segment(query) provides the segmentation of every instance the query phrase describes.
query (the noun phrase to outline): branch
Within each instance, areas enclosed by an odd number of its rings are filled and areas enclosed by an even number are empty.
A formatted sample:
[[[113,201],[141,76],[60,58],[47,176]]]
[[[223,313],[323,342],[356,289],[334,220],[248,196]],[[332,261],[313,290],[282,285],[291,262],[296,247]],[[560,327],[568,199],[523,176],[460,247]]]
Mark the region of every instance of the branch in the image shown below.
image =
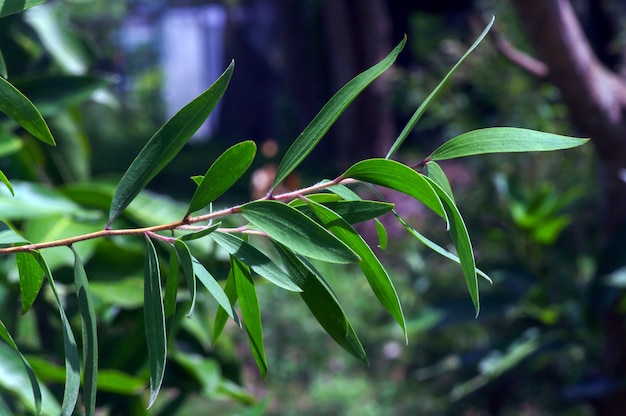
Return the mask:
[[[546,78],[549,72],[549,68],[546,64],[514,47],[508,40],[504,34],[498,30],[493,30],[492,35],[497,50],[506,58],[514,64],[533,75],[540,78]]]

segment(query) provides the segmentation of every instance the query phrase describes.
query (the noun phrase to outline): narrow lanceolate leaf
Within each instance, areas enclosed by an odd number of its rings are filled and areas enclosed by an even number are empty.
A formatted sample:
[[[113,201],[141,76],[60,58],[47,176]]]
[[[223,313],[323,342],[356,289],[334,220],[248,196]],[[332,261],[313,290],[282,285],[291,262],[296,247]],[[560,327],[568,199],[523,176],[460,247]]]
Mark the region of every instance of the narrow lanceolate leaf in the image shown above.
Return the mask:
[[[0,0],[0,18],[13,14],[21,12],[29,8],[45,2],[47,0]]]
[[[0,76],[0,111],[4,113],[16,122],[35,137],[47,144],[55,145],[54,139],[46,123],[38,110],[31,101],[6,80]],[[0,6],[0,14],[3,12]]]
[[[350,224],[356,224],[376,218],[389,212],[394,208],[394,204],[376,201],[359,200],[357,201],[343,201],[321,202],[321,204],[335,212]],[[296,207],[308,216],[311,216],[311,209],[307,204],[302,207]],[[318,201],[307,197],[307,199],[313,200],[318,203]]]
[[[243,319],[252,352],[263,379],[267,373],[267,362],[264,350],[261,316],[258,300],[250,272],[247,266],[234,257],[231,262],[231,266],[235,280],[236,289]]]
[[[370,159],[358,162],[348,169],[342,176],[347,177],[393,189],[404,193],[420,201],[443,218],[447,219],[442,203],[436,192],[427,180],[421,175],[409,167],[396,161],[385,159]]]
[[[22,307],[22,313],[26,313],[31,307],[41,288],[44,277],[44,270],[40,267],[39,263],[33,255],[24,252],[22,253],[16,253],[16,259],[20,280],[20,291]]]
[[[462,63],[466,59],[485,37],[494,23],[495,17],[492,18],[483,31],[476,40],[436,87],[423,102],[415,112],[398,137],[388,152],[386,156],[387,159],[391,157],[403,143],[415,126],[429,105],[433,101],[456,70]]]
[[[83,376],[83,400],[86,416],[92,416],[95,414],[95,407],[97,386],[98,370],[98,348],[97,327],[95,307],[85,270],[77,252],[72,245],[70,247],[75,255],[74,272],[74,279],[78,303],[79,312],[81,317],[83,360],[84,375]]]
[[[53,292],[59,311],[62,323],[64,343],[65,361],[65,372],[66,370],[64,395],[61,407],[61,416],[70,416],[73,414],[77,400],[80,386],[80,362],[77,345],[68,319],[66,315],[49,268],[43,257],[39,252],[36,251],[31,253],[36,259],[44,273]]]
[[[365,88],[391,66],[406,43],[406,36],[392,51],[389,55],[377,64],[355,77],[340,89],[324,106],[311,122],[297,138],[287,151],[279,166],[273,183],[272,190],[281,182],[300,164],[319,142],[329,129],[348,106]]]
[[[194,270],[192,257],[188,247],[182,240],[174,240],[173,244],[187,284],[187,286],[191,296],[191,303],[190,308],[187,314],[188,318],[193,312],[196,299],[196,281],[194,275]]]
[[[148,408],[152,406],[159,392],[164,376],[167,350],[164,312],[161,288],[159,263],[155,247],[150,239],[146,237],[146,255],[144,289],[144,313],[145,333],[148,353],[148,357],[150,373],[150,396]]]
[[[474,130],[457,136],[447,141],[432,153],[427,159],[435,161],[481,154],[494,153],[517,152],[549,151],[573,148],[584,144],[590,139],[564,136],[525,129],[508,127],[497,127]]]
[[[35,375],[30,365],[20,351],[3,323],[0,319],[0,335],[5,341],[18,355],[27,373],[30,382],[33,395],[33,401],[35,410],[37,415],[39,415],[41,411],[42,403],[42,395],[40,387]]]
[[[256,153],[256,144],[252,141],[244,141],[233,146],[226,150],[211,166],[196,189],[189,206],[187,215],[205,207],[215,200],[231,187],[248,169],[254,158]]]
[[[215,232],[210,235],[226,252],[240,260],[250,267],[253,271],[266,279],[272,283],[286,290],[299,292],[301,289],[291,281],[290,277],[264,254],[253,246],[241,239],[231,234],[219,232]]]
[[[382,250],[386,250],[388,243],[388,235],[385,227],[382,223],[382,222],[377,219],[376,218],[375,222],[377,234],[379,242],[379,246]]]
[[[171,245],[168,272],[164,296],[164,311],[167,328],[166,329],[166,334],[170,334],[172,319],[175,315],[176,309],[179,280],[179,263],[175,248]]]
[[[239,326],[241,325],[237,316],[226,294],[222,288],[212,275],[208,271],[198,260],[192,257],[194,273],[201,282],[218,303]]]
[[[390,278],[378,259],[371,249],[359,234],[340,216],[328,208],[313,201],[308,202],[315,214],[322,222],[327,227],[340,239],[354,250],[359,255],[362,260],[359,265],[363,273],[366,277],[374,293],[384,307],[398,323],[407,337],[405,320],[397,293]]]
[[[296,209],[277,201],[263,200],[248,203],[240,207],[240,213],[256,227],[267,234],[273,239],[298,253],[308,257],[332,263],[352,263],[360,261],[358,255],[348,246],[317,223]]]
[[[332,339],[344,349],[364,363],[368,363],[366,354],[358,337],[337,298],[325,280],[286,247],[275,243],[276,249],[291,277],[304,290],[299,294],[316,319]]]
[[[426,166],[426,175],[443,189],[454,202],[453,193],[449,182],[447,177],[441,167],[435,162],[431,161]]]
[[[221,224],[221,221],[201,230],[188,233],[178,238],[183,241],[190,241],[201,238],[208,235],[218,229]]]
[[[224,291],[228,298],[230,305],[234,306],[238,299],[236,288],[234,273],[232,262],[234,261],[234,257],[230,256],[231,263],[231,267],[224,287]],[[216,314],[214,326],[213,330],[213,334],[212,343],[215,344],[218,340],[228,319],[228,315],[226,311],[220,306]]]
[[[8,78],[8,74],[5,61],[2,53],[0,50],[0,77],[5,78],[5,79]]]
[[[10,192],[13,197],[14,195],[14,190],[10,182],[4,173],[0,170],[0,181],[2,181],[8,189]]]
[[[214,84],[199,96],[189,103],[160,128],[144,147],[125,173],[117,187],[111,204],[108,225],[117,217],[150,181],[157,174],[174,158],[203,123],[220,100],[229,83],[235,64],[231,63],[224,73],[216,80]]]
[[[468,232],[465,224],[455,203],[443,189],[433,181],[427,178],[431,183],[433,187],[439,195],[449,218],[450,234],[458,255],[469,293],[476,311],[476,316],[478,316],[480,309],[477,275],[473,250]]]

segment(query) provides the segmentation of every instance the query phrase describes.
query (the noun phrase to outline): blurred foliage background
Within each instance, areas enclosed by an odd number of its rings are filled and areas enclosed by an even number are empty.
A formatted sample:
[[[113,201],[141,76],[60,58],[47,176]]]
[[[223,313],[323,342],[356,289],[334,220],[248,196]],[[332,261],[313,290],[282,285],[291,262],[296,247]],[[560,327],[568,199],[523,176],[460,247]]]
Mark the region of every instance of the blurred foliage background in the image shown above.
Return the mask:
[[[602,233],[603,207],[597,157],[592,146],[556,153],[478,157],[441,164],[449,176],[475,247],[478,266],[494,279],[493,286],[481,282],[482,312],[476,319],[459,269],[391,226],[391,243],[381,257],[396,285],[408,319],[409,342],[406,346],[400,330],[374,301],[366,282],[354,268],[319,265],[332,282],[368,353],[371,365],[365,367],[332,343],[296,297],[268,286],[259,288],[270,374],[261,381],[242,334],[232,326],[216,346],[210,345],[211,321],[216,309],[206,296],[197,306],[193,320],[180,317],[167,368],[164,389],[151,414],[386,415],[392,414],[539,415],[586,415],[603,413],[598,403],[624,387],[626,373],[609,377],[604,370],[607,338],[604,305],[623,302],[624,275],[613,272],[623,263],[624,251]],[[57,0],[2,20],[0,42],[10,80],[42,109],[59,143],[52,149],[16,134],[5,118],[1,120],[0,140],[13,146],[2,152],[1,166],[28,208],[13,209],[2,195],[0,218],[34,229],[36,220],[50,225],[45,239],[100,228],[98,213],[107,209],[113,179],[119,177],[149,137],[165,120],[162,18],[168,9],[211,6],[225,12],[220,70],[234,57],[236,70],[211,133],[189,145],[154,182],[126,216],[127,225],[152,225],[178,216],[194,189],[189,177],[204,172],[216,155],[235,142],[252,137],[264,152],[254,163],[259,182],[247,177],[222,203],[240,202],[263,190],[262,175],[271,175],[280,155],[337,88],[381,57],[407,33],[409,44],[394,67],[353,105],[291,181],[295,186],[335,175],[342,167],[363,157],[382,156],[403,124],[481,31],[485,16],[496,15],[498,27],[515,45],[528,46],[509,1],[372,2],[240,0],[221,1]],[[506,60],[490,40],[486,40],[456,73],[446,91],[430,106],[399,157],[405,162],[417,162],[443,141],[468,130],[490,126],[516,126],[569,135],[585,135],[571,124],[559,90],[550,82],[536,78]],[[132,240],[114,239],[81,246],[99,308],[101,387],[97,403],[103,414],[146,414],[146,357],[142,331],[142,289],[143,247]],[[0,315],[57,401],[62,391],[61,337],[52,302],[44,296],[26,316],[20,316],[16,275],[11,257],[0,259]],[[419,206],[389,194],[418,230],[438,241],[445,241],[445,229]],[[194,246],[194,254],[227,276],[227,257],[204,243]],[[19,391],[3,376],[0,382],[0,405],[24,411]],[[53,254],[57,280],[71,293],[71,268],[63,254]],[[34,208],[58,201],[71,203],[72,223],[59,232],[53,227],[69,212],[66,205],[50,215]],[[626,13],[609,1],[602,1],[616,28],[623,27]],[[592,22],[590,2],[575,1],[582,21]],[[624,31],[616,30],[610,41],[613,49],[625,51]],[[11,352],[0,344],[3,362],[10,362]],[[44,193],[34,182],[49,186]]]

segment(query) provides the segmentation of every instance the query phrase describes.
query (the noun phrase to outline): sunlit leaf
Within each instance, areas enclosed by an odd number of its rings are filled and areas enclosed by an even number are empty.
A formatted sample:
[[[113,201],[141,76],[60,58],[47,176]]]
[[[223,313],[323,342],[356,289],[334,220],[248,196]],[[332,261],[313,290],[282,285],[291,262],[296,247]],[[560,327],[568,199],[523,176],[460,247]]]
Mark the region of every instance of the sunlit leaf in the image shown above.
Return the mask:
[[[38,110],[31,101],[6,80],[0,76],[0,111],[4,113],[16,122],[35,137],[47,144],[51,145],[55,145],[54,139],[46,123]],[[0,14],[3,12],[0,7]]]
[[[0,247],[7,247],[15,245],[20,245],[29,244],[30,242],[24,238],[15,231],[11,229],[0,232]]]
[[[5,341],[18,355],[26,371],[28,377],[31,390],[32,390],[33,396],[34,407],[37,415],[41,412],[42,402],[42,396],[40,387],[35,375],[30,365],[18,348],[2,321],[0,319],[0,335]]]
[[[16,253],[16,261],[20,278],[20,291],[22,307],[22,313],[26,313],[30,309],[40,290],[44,279],[44,272],[41,268],[38,261],[29,253],[25,252]]]
[[[0,181],[5,184],[5,185],[10,192],[13,197],[14,195],[14,190],[10,182],[4,173],[0,170]]]
[[[150,372],[150,396],[148,408],[152,406],[159,392],[164,376],[167,352],[164,311],[161,288],[159,262],[155,248],[151,240],[146,237],[146,256],[144,290],[144,316],[145,332]]]
[[[290,174],[306,157],[315,147],[338,118],[354,99],[372,82],[391,66],[406,43],[406,36],[394,49],[391,53],[377,64],[355,77],[340,89],[324,106],[288,149],[279,166],[273,183],[272,190]]]
[[[233,146],[228,149],[222,154],[218,158],[211,166],[206,173],[197,188],[191,200],[187,215],[205,207],[215,200],[236,183],[237,180],[246,172],[253,160],[256,153],[256,144],[252,141],[244,141]]]
[[[248,203],[240,207],[240,213],[257,228],[266,233],[273,239],[302,255],[312,258],[333,263],[357,263],[360,259],[354,251],[314,221],[296,209],[280,202],[268,200],[261,200]]]
[[[267,361],[264,350],[261,316],[259,305],[253,281],[248,267],[236,258],[232,258],[231,267],[235,281],[236,289],[243,319],[252,352],[262,377],[265,378],[267,373]]]
[[[93,416],[95,412],[95,406],[97,386],[98,370],[98,344],[96,315],[94,303],[85,270],[78,253],[73,246],[70,246],[75,256],[74,273],[74,279],[78,303],[79,312],[81,317],[82,337],[83,361],[84,374],[83,375],[83,403],[85,407],[85,414],[89,416]]]
[[[386,159],[370,159],[358,162],[348,169],[342,176],[347,177],[393,189],[404,193],[420,201],[443,218],[447,219],[442,203],[434,189],[424,177],[412,169],[405,165],[395,161]]]
[[[371,249],[359,234],[344,220],[339,215],[328,208],[313,201],[308,201],[315,214],[331,232],[354,250],[359,255],[362,260],[359,264],[359,266],[366,277],[374,293],[381,303],[390,314],[398,323],[404,332],[406,340],[408,341],[406,330],[406,322],[398,296],[392,282],[385,269]]]
[[[8,198],[0,197],[0,218],[7,220],[19,220],[38,217],[42,217],[57,214],[75,214],[86,213],[85,210],[57,190],[45,186],[41,184],[14,180],[12,182],[15,193],[15,198]],[[10,195],[6,190],[0,188],[0,195]]]
[[[449,182],[447,177],[444,172],[441,168],[436,162],[432,161],[426,165],[426,175],[443,189],[454,202],[453,193]]]
[[[210,235],[226,252],[242,261],[251,268],[251,270],[263,277],[274,284],[286,290],[299,292],[301,290],[293,283],[288,275],[268,258],[266,255],[242,239],[228,233],[224,233],[216,231]]]
[[[173,242],[177,257],[187,283],[187,285],[191,298],[191,303],[190,308],[187,314],[188,318],[193,312],[196,299],[196,281],[194,275],[194,269],[192,257],[188,246],[183,241],[175,239]]]
[[[192,257],[194,273],[200,281],[219,304],[236,323],[241,326],[239,319],[232,306],[227,296],[222,288],[212,275],[209,272],[198,260]]]
[[[227,296],[230,303],[233,307],[237,301],[237,294],[234,273],[232,266],[234,256],[230,256],[231,262],[231,267],[224,287],[224,291]],[[214,326],[213,331],[212,343],[215,344],[219,338],[226,323],[228,318],[227,312],[220,306],[216,314]]]
[[[456,70],[462,63],[480,43],[484,38],[494,23],[495,17],[492,17],[490,21],[474,43],[470,47],[423,102],[418,108],[413,115],[391,147],[386,156],[387,159],[391,157],[403,143],[415,126],[429,105],[436,97],[451,77]]]
[[[188,104],[159,129],[143,148],[125,173],[117,187],[111,204],[108,225],[117,217],[150,181],[156,175],[172,160],[203,123],[220,100],[229,83],[234,67],[234,61],[215,82],[212,86]]]
[[[324,279],[286,247],[275,243],[276,249],[291,277],[303,290],[300,295],[316,319],[332,339],[344,349],[364,363],[368,363],[367,357],[361,343],[338,300]]]
[[[443,144],[427,158],[434,161],[481,154],[494,153],[517,152],[550,151],[572,148],[585,144],[589,139],[571,137],[525,129],[508,127],[495,127],[471,131],[452,138]]]
[[[21,12],[29,8],[43,3],[48,0],[0,0],[0,18],[13,14]]]

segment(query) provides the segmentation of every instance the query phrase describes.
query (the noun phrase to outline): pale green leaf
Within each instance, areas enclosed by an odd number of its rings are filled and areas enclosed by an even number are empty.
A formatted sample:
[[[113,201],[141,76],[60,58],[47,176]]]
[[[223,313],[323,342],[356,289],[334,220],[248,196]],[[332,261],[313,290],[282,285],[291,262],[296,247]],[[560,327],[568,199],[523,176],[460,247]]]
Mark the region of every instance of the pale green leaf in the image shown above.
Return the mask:
[[[436,87],[422,103],[415,112],[391,147],[386,156],[387,159],[393,155],[406,139],[417,123],[427,108],[440,92],[456,70],[462,63],[480,43],[484,38],[494,23],[495,17],[492,18],[483,31],[476,40]]]
[[[0,170],[0,181],[5,184],[5,185],[10,192],[13,197],[15,195],[14,190],[10,182],[4,173]]]
[[[308,257],[332,263],[352,263],[360,261],[358,255],[350,248],[310,218],[296,209],[277,201],[263,200],[248,203],[240,207],[239,212],[256,227],[278,242],[289,247],[296,252]]]
[[[176,253],[184,275],[191,298],[191,304],[187,316],[188,318],[193,312],[196,299],[196,281],[194,275],[194,268],[191,253],[189,248],[182,240],[175,239],[173,243]]]
[[[386,250],[388,243],[388,235],[385,227],[382,223],[382,222],[377,219],[375,221],[376,230],[379,243],[379,246],[382,250]]]
[[[22,148],[24,144],[22,140],[16,137],[0,137],[0,157],[5,157],[17,152]]]
[[[572,148],[585,144],[589,139],[571,137],[525,129],[508,127],[496,127],[475,130],[465,133],[450,139],[433,152],[427,159],[432,161],[443,160],[481,154],[514,152],[551,151]]]
[[[220,285],[204,266],[196,259],[192,257],[194,273],[200,281],[218,303],[239,326],[241,326],[239,319],[226,294]]]
[[[125,173],[117,187],[111,204],[108,225],[109,227],[112,222],[145,187],[177,154],[203,123],[220,100],[228,85],[234,68],[234,61],[215,82],[212,86],[188,104],[159,129],[143,148]]]
[[[450,198],[454,201],[453,193],[449,182],[447,177],[444,172],[436,162],[432,161],[425,166],[427,176],[436,183],[447,193]]]
[[[256,144],[252,141],[244,141],[231,147],[218,157],[205,174],[197,188],[191,200],[187,215],[205,207],[215,200],[236,183],[236,182],[247,170],[255,157],[256,151]]]
[[[371,83],[392,65],[396,58],[403,48],[406,42],[406,36],[388,56],[372,67],[358,75],[341,88],[324,106],[288,149],[279,166],[273,183],[272,190],[281,182],[300,164],[319,142],[338,118],[354,99]]]
[[[43,3],[48,0],[0,0],[0,18],[13,14],[21,12],[29,8]]]

